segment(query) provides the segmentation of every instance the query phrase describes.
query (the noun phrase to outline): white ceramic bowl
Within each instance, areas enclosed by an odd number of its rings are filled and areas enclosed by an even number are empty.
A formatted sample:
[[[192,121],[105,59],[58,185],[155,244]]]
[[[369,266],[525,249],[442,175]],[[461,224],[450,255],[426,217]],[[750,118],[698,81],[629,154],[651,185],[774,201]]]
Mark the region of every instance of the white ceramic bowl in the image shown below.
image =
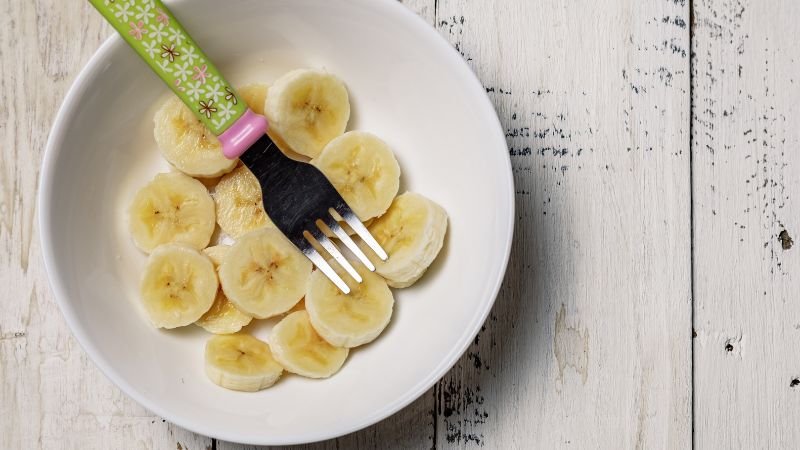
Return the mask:
[[[148,409],[181,427],[225,440],[256,444],[291,444],[332,438],[368,426],[399,410],[430,388],[461,356],[484,321],[497,294],[506,267],[513,230],[513,182],[504,134],[484,89],[459,55],[427,24],[395,0],[240,0],[233,2],[198,0],[171,3],[174,12],[232,83],[270,81],[297,67],[322,67],[341,77],[349,87],[354,114],[349,128],[367,130],[384,138],[394,148],[403,171],[402,188],[422,193],[443,205],[452,219],[445,248],[425,278],[414,287],[396,292],[396,312],[389,327],[377,341],[353,352],[340,372],[328,380],[310,380],[288,374],[273,388],[257,393],[232,392],[213,385],[203,373],[203,347],[208,335],[198,327],[169,331],[153,329],[138,304],[137,286],[145,256],[135,249],[126,231],[125,212],[134,192],[158,171],[167,169],[152,139],[152,106],[169,91],[116,35],[102,46],[72,86],[56,119],[45,154],[39,200],[41,236],[46,266],[55,296],[68,323],[86,352],[114,383]],[[256,327],[253,333],[264,338],[267,329]]]

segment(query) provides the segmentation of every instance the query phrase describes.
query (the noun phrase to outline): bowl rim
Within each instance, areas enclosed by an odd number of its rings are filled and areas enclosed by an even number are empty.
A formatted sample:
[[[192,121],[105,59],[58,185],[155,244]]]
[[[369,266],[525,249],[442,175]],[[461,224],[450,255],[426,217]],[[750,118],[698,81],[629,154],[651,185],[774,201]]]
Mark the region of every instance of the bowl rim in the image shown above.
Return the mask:
[[[362,419],[326,432],[310,432],[283,439],[260,439],[252,435],[227,433],[223,430],[206,431],[179,415],[175,415],[150,400],[137,388],[126,382],[102,355],[80,325],[56,266],[52,242],[54,218],[50,207],[53,194],[53,175],[56,170],[55,161],[61,151],[60,144],[68,131],[67,124],[78,105],[76,101],[88,90],[87,82],[102,70],[102,61],[127,44],[115,32],[101,44],[79,73],[68,90],[56,114],[43,154],[37,200],[39,206],[38,223],[44,265],[54,298],[69,328],[81,347],[102,373],[127,395],[149,411],[186,430],[216,439],[244,444],[267,445],[288,445],[310,443],[336,438],[358,431],[385,419],[401,410],[417,399],[442,378],[458,361],[473,341],[492,309],[504,280],[510,256],[514,232],[515,197],[513,173],[507,145],[497,113],[487,94],[479,96],[491,120],[486,127],[499,130],[497,148],[505,165],[505,199],[508,205],[508,213],[502,260],[497,277],[491,284],[491,295],[465,329],[470,331],[462,335],[461,340],[426,377],[418,382],[396,400]],[[446,63],[458,67],[467,73],[468,83],[484,92],[483,85],[455,48],[421,17],[396,0],[384,0],[377,2],[373,0],[369,4],[387,14],[405,20],[434,45],[445,47]],[[180,5],[188,0],[175,0],[170,6]]]

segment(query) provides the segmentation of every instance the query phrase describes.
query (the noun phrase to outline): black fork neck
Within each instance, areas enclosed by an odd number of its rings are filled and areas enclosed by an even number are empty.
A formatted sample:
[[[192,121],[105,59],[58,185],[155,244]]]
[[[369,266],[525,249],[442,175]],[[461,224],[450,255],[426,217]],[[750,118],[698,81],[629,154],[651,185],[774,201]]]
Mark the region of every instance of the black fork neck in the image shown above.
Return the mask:
[[[244,153],[240,156],[240,160],[251,170],[258,179],[262,179],[265,174],[275,170],[289,158],[283,154],[274,142],[265,134],[260,138]]]

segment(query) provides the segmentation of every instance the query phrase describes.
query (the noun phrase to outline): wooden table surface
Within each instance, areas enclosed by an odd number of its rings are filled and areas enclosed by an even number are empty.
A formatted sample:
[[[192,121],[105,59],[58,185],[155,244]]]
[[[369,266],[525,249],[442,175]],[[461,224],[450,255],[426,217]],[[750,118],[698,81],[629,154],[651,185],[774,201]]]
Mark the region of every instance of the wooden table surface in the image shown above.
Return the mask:
[[[405,5],[418,13],[459,51],[484,84],[505,128],[516,184],[516,240],[504,286],[482,333],[458,364],[426,394],[396,416],[354,434],[304,448],[319,449],[418,448],[731,449],[791,449],[800,446],[800,250],[791,239],[800,235],[800,27],[800,1],[788,0],[404,0]],[[84,0],[0,1],[0,361],[0,448],[77,448],[246,449],[182,430],[149,413],[114,387],[89,360],[72,337],[53,300],[43,268],[38,232],[36,194],[40,163],[50,125],[69,85],[111,30]]]

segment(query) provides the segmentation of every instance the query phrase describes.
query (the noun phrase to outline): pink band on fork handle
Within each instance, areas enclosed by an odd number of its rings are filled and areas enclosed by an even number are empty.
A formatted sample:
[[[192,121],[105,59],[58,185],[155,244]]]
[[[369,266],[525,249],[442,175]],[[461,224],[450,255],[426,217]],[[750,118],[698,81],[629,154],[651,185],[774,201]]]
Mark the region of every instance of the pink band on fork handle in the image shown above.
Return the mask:
[[[241,156],[253,144],[267,132],[268,126],[266,118],[248,109],[243,115],[218,137],[222,145],[222,150],[225,157],[229,159],[235,159]]]

